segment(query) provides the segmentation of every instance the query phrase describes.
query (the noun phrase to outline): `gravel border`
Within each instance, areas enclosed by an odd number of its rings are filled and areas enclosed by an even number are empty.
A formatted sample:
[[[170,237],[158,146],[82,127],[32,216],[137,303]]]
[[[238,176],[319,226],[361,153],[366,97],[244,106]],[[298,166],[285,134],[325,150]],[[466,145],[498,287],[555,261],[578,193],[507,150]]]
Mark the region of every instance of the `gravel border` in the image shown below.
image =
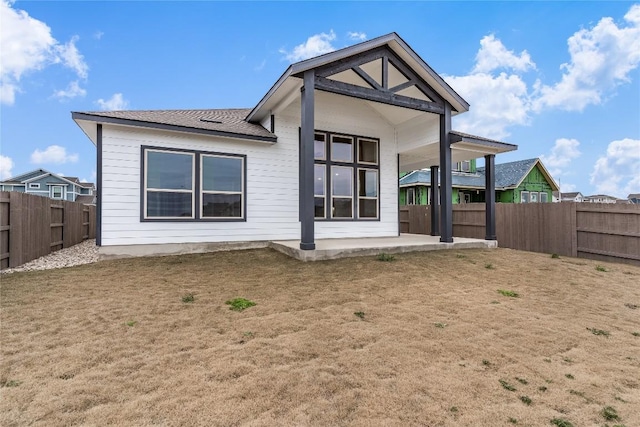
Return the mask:
[[[63,268],[92,263],[98,262],[98,247],[96,246],[95,239],[90,239],[68,248],[63,249],[41,257],[14,268],[0,270],[0,274],[6,274],[18,272],[54,269]]]

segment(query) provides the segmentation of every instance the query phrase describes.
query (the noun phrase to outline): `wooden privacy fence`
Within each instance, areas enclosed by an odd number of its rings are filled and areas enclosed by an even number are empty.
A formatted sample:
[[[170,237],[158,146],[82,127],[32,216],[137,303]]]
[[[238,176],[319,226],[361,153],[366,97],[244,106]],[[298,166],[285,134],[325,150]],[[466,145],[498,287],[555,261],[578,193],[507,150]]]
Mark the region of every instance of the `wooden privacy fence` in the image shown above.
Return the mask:
[[[496,204],[496,232],[499,246],[521,250],[595,259],[640,265],[640,205],[576,203],[564,203],[513,204]],[[453,236],[485,239],[485,205],[481,203],[453,205]],[[422,234],[430,234],[430,211],[428,206],[401,206],[400,211],[400,232]]]
[[[79,243],[86,239],[93,239],[96,235],[96,211],[95,206],[88,206],[80,203],[50,199],[45,197],[15,192],[0,192],[0,269],[15,267],[47,254]]]

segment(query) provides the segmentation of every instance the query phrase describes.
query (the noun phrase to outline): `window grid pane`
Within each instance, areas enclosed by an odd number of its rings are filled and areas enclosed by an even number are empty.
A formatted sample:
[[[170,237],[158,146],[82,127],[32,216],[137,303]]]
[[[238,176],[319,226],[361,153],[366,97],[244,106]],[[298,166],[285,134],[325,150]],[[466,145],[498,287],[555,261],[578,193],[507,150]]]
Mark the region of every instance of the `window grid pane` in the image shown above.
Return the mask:
[[[377,141],[365,139],[358,139],[358,161],[364,163],[378,164],[378,146]]]
[[[147,151],[147,157],[146,170],[147,176],[146,184],[148,189],[179,190],[193,190],[193,164],[194,154],[179,153],[155,151]]]
[[[318,160],[326,160],[326,135],[316,133],[314,140],[314,158]]]
[[[147,217],[192,218],[192,194],[189,192],[176,192],[150,191],[147,194]]]
[[[333,202],[332,217],[335,218],[353,218],[353,198],[346,198],[334,197],[332,201]]]
[[[353,193],[353,168],[349,167],[339,166],[332,166],[331,168],[332,195],[335,196],[352,197]]]
[[[242,192],[243,178],[243,159],[236,157],[229,157],[202,155],[202,190],[206,192],[228,192],[233,193]]]
[[[332,136],[331,157],[331,161],[346,162],[353,162],[353,138],[341,136]]]

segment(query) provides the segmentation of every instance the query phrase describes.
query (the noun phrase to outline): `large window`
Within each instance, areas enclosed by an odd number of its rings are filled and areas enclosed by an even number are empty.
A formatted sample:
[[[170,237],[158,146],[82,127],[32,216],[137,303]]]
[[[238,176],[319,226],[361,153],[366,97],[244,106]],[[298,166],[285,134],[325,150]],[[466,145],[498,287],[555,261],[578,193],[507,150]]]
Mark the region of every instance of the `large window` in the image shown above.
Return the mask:
[[[379,143],[377,139],[348,135],[317,131],[315,135],[314,148],[315,157],[314,182],[315,219],[342,220],[379,219]]]
[[[174,150],[143,147],[143,200],[142,219],[147,220],[243,220],[245,209],[245,157],[236,155]]]

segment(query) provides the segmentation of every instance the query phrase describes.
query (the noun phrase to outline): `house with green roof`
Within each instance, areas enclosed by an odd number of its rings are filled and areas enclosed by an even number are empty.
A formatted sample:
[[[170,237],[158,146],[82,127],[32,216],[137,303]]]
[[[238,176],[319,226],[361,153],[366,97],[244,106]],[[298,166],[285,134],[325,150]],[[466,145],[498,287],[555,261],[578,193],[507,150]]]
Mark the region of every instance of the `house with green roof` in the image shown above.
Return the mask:
[[[534,158],[495,165],[495,201],[501,203],[544,203],[552,201],[552,193],[559,190],[558,186],[539,158]],[[476,160],[456,163],[452,168],[452,204],[465,203],[485,203],[485,167],[476,167]],[[400,178],[400,189],[399,196],[401,205],[425,205],[429,204],[431,188],[431,170],[416,170]]]

